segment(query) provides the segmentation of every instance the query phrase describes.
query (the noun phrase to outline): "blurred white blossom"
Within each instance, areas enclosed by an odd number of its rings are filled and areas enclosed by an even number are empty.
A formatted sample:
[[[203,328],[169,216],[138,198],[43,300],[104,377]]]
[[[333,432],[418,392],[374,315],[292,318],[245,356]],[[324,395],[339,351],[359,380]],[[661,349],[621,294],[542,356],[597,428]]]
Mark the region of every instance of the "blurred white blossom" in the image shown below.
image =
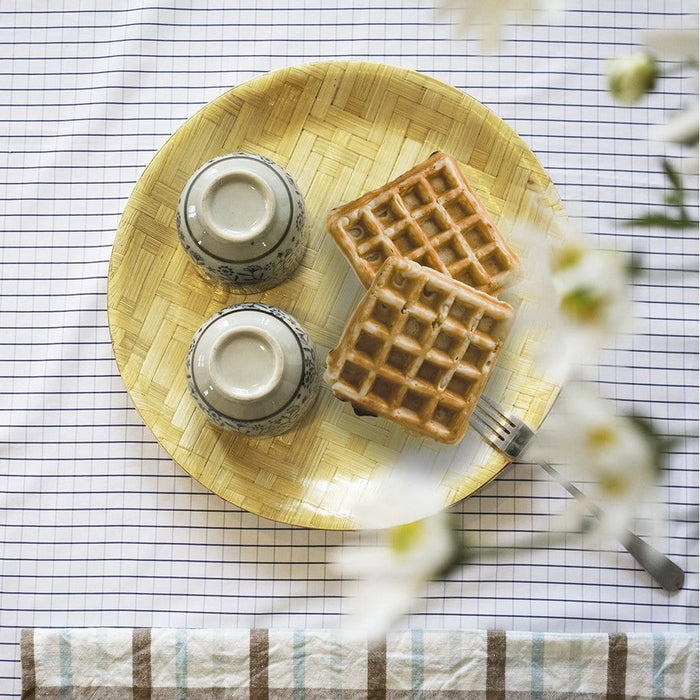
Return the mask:
[[[521,326],[540,337],[537,361],[542,371],[563,381],[577,365],[594,363],[601,349],[617,335],[630,330],[634,319],[630,287],[632,265],[627,256],[617,251],[597,247],[592,237],[581,234],[571,223],[561,229],[562,241],[547,237],[528,226],[514,226],[512,236],[522,254],[523,279],[511,292],[525,300],[517,309],[515,333]]]
[[[681,144],[694,147],[694,157],[689,160],[687,170],[693,172],[698,171],[698,152],[700,113],[698,102],[698,77],[699,47],[698,32],[696,28],[648,32],[645,43],[649,49],[665,59],[677,62],[692,69],[695,94],[683,108],[672,114],[666,122],[651,129],[650,138],[654,140]]]
[[[698,126],[700,118],[700,111],[697,104],[693,104],[677,112],[664,124],[653,128],[651,132],[651,138],[657,140],[690,145],[697,144],[699,131]]]
[[[630,265],[626,257],[617,251],[595,247],[583,236],[571,238],[551,254],[550,266],[559,314],[567,330],[577,336],[574,342],[584,341],[583,334],[593,341],[598,346],[607,339],[627,328],[630,315],[630,295],[629,291]]]
[[[384,634],[400,616],[408,612],[416,597],[422,593],[428,583],[446,571],[458,559],[460,543],[455,532],[451,516],[434,498],[435,489],[427,490],[422,480],[406,476],[391,490],[382,490],[381,496],[364,502],[365,519],[359,525],[372,531],[357,534],[360,539],[373,537],[374,542],[370,544],[359,542],[357,546],[345,546],[339,550],[336,564],[344,576],[357,580],[356,596],[348,599],[347,627],[365,632],[374,640]],[[416,520],[409,520],[415,514],[417,504],[425,513],[426,509],[434,513]],[[403,518],[404,524],[381,528],[384,522],[400,522]]]
[[[645,44],[648,50],[664,57],[693,64],[697,67],[697,63],[700,51],[698,30],[697,26],[693,28],[664,29],[650,30],[645,37]]]
[[[698,145],[700,130],[700,110],[698,104],[698,82],[699,42],[697,28],[680,29],[655,30],[648,32],[645,38],[645,49],[631,56],[616,57],[609,60],[607,68],[608,86],[613,97],[624,103],[635,103],[654,89],[659,79],[679,68],[691,68],[694,87],[694,93],[685,106],[673,113],[665,123],[652,127],[649,135],[651,140],[685,145],[694,148],[692,157],[688,160],[686,169],[690,172],[698,172]]]
[[[475,0],[438,0],[437,11],[443,14],[449,13],[455,22],[455,35],[464,37],[476,34],[487,51],[494,51],[502,40],[505,26],[509,23],[531,23],[539,10],[550,15],[550,20],[563,12],[563,0],[491,0],[487,2]]]
[[[594,395],[590,388],[577,384],[570,384],[564,389],[554,409],[542,425],[527,454],[527,458],[555,462],[571,471],[571,479],[588,484],[585,488],[590,499],[602,509],[601,526],[606,534],[614,535],[630,525],[640,508],[650,502],[657,484],[663,458],[662,443],[645,422],[638,418],[619,414],[613,402]],[[585,505],[574,499],[570,504],[568,515],[579,523],[587,513]]]

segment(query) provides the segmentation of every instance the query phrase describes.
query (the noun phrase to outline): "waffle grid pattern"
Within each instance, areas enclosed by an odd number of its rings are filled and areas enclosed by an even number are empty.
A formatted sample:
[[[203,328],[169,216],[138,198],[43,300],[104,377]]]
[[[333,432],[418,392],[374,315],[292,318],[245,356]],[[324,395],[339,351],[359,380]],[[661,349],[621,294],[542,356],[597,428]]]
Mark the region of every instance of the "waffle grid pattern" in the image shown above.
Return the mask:
[[[337,347],[329,355],[326,379],[338,397],[349,401],[358,409],[388,418],[416,433],[453,444],[463,437],[470,416],[500,351],[513,317],[513,311],[507,304],[460,284],[436,271],[403,258],[391,257],[383,264],[372,285],[356,309]]]
[[[392,182],[332,211],[327,218],[329,231],[353,266],[364,286],[369,287],[380,266],[389,256],[401,256],[441,272],[479,290],[495,294],[511,285],[519,276],[519,263],[490,219],[486,210],[467,182],[454,159],[445,153],[439,152]]]

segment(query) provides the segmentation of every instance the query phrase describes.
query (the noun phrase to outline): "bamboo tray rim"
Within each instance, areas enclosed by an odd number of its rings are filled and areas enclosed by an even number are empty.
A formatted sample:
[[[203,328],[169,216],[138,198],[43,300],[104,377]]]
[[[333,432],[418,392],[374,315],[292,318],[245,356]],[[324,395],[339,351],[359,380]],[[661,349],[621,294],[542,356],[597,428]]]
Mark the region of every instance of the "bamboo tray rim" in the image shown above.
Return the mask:
[[[107,299],[110,336],[120,374],[138,413],[163,449],[198,482],[232,504],[266,518],[301,527],[347,530],[358,526],[348,502],[350,490],[361,499],[376,494],[387,475],[396,478],[425,458],[445,508],[471,495],[496,478],[511,461],[482,443],[471,428],[461,446],[445,446],[401,434],[399,427],[357,417],[324,389],[310,418],[297,429],[278,438],[249,438],[227,434],[207,422],[188,397],[180,366],[194,330],[214,312],[235,302],[263,301],[293,313],[325,355],[362,290],[338,251],[330,249],[322,222],[328,209],[379,185],[439,149],[455,154],[495,219],[525,211],[523,203],[533,192],[557,216],[565,214],[552,182],[530,149],[508,125],[471,96],[430,76],[399,67],[362,61],[325,61],[287,67],[261,75],[228,90],[196,112],[166,140],[136,182],[120,220],[109,264]],[[211,157],[238,150],[262,153],[289,169],[306,198],[313,232],[301,270],[292,280],[261,295],[236,295],[198,275],[178,244],[174,216],[180,189],[191,172]],[[558,395],[559,384],[524,375],[512,348],[498,364],[485,392],[538,427]],[[321,320],[310,298],[327,293],[328,316]],[[372,132],[383,129],[398,144],[394,151]],[[286,122],[271,106],[292,106]],[[396,106],[392,113],[382,101],[389,93]],[[506,183],[502,163],[513,164]],[[325,120],[317,113],[322,100],[328,116]],[[307,150],[312,138],[324,148]],[[300,464],[302,451],[308,455],[308,464]],[[535,342],[527,336],[512,343]],[[347,165],[356,156],[358,166]]]

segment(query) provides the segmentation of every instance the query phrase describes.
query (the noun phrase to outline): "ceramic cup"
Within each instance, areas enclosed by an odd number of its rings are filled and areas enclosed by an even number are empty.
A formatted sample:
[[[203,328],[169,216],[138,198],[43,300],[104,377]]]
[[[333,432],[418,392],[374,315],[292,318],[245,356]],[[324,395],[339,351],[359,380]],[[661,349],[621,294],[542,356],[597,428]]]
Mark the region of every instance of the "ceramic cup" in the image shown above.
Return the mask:
[[[317,394],[319,382],[315,350],[307,334],[294,318],[280,309],[260,303],[243,303],[228,307],[211,316],[196,332],[189,349],[186,362],[186,373],[189,391],[199,407],[211,421],[220,427],[250,436],[277,435],[288,431],[299,421],[313,404]]]
[[[185,250],[201,272],[226,283],[240,293],[261,292],[285,281],[299,265],[305,251],[308,234],[305,224],[305,208],[302,196],[292,178],[281,166],[264,156],[247,153],[231,153],[211,160],[200,167],[189,179],[180,196],[177,213],[178,235]]]

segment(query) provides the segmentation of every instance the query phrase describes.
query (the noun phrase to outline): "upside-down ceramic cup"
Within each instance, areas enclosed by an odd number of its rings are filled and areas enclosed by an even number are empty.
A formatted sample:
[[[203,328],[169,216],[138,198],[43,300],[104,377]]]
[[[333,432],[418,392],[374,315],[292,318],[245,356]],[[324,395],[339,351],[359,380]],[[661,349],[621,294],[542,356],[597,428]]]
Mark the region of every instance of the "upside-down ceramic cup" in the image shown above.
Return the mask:
[[[230,153],[210,160],[192,174],[181,193],[177,213],[177,227],[179,238],[185,250],[201,272],[227,284],[240,293],[261,292],[285,281],[297,267],[305,252],[308,235],[303,198],[291,176],[278,164],[264,156],[248,153]]]
[[[224,308],[205,321],[193,337],[186,360],[186,373],[189,391],[198,406],[212,422],[222,428],[250,436],[277,435],[290,430],[312,406],[318,392],[319,380],[315,350],[307,333],[292,316],[275,307],[259,303],[243,303]]]

